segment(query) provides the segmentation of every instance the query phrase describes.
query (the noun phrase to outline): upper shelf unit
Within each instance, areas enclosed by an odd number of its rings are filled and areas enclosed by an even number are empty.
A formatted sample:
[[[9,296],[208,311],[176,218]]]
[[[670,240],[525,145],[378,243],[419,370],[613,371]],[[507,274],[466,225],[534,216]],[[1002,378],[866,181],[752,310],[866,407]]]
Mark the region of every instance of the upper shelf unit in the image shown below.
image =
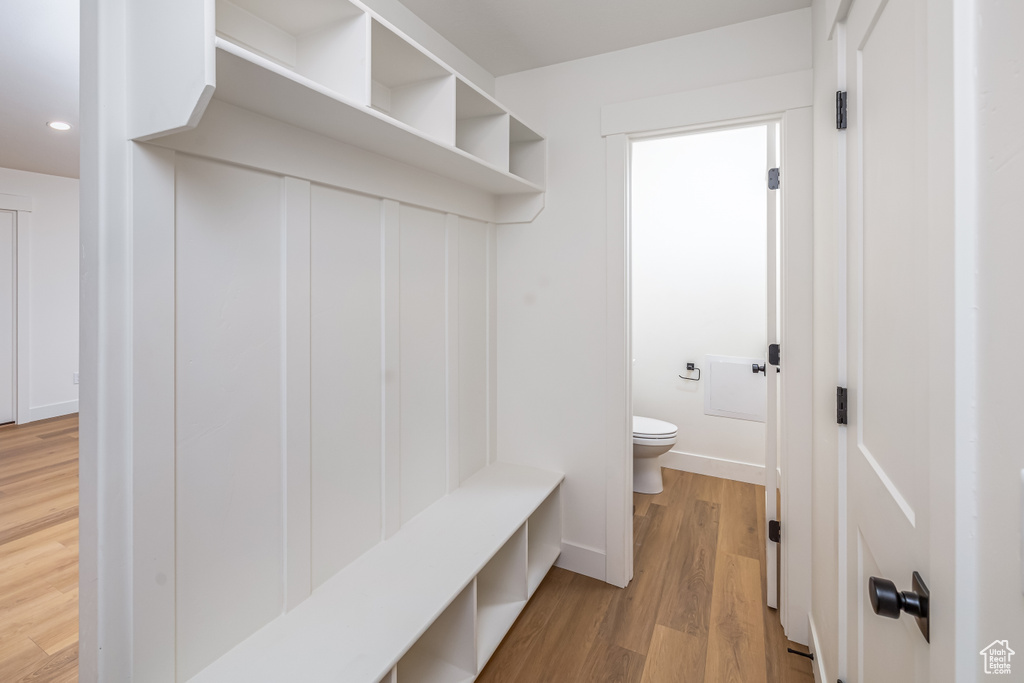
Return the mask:
[[[492,98],[355,0],[297,0],[286,3],[273,0],[154,0],[133,17],[133,80],[130,122],[131,138],[145,140],[195,127],[211,97],[500,195],[542,194],[546,180],[546,149],[544,140]],[[195,8],[215,3],[215,32],[211,30]],[[206,84],[200,92],[194,87],[198,79]],[[206,47],[197,55],[200,40]]]

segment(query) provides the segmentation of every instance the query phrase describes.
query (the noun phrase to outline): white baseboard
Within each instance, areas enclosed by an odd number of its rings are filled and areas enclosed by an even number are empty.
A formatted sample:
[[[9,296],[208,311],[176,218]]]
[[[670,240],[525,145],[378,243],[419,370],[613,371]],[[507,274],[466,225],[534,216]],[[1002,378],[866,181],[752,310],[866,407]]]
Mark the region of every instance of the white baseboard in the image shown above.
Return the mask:
[[[821,653],[819,640],[814,620],[812,615],[808,613],[808,626],[810,634],[810,641],[809,648],[814,657],[812,669],[814,675],[815,683],[825,683],[829,680],[826,675],[826,669],[823,657]]]
[[[75,400],[35,407],[30,407],[29,412],[28,419],[22,422],[31,422],[48,419],[75,413],[79,412],[79,400]]]
[[[593,548],[563,542],[561,553],[555,564],[555,566],[602,581],[606,581],[606,554]]]
[[[660,456],[660,466],[692,473],[761,485],[765,482],[765,469],[763,465],[740,462],[672,450]]]

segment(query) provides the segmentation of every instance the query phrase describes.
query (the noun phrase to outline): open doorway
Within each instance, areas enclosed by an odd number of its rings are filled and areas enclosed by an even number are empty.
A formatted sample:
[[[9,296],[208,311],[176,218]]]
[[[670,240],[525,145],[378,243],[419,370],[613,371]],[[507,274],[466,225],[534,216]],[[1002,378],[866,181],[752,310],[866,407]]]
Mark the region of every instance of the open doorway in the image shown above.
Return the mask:
[[[630,154],[631,301],[634,492],[653,494],[661,491],[661,466],[763,485],[771,492],[777,489],[778,405],[777,358],[768,359],[768,346],[779,341],[779,229],[780,221],[779,180],[780,121],[763,120],[735,125],[632,140]],[[770,607],[778,606],[776,546],[765,539],[768,574],[766,600]],[[766,496],[766,519],[778,520],[775,495]]]

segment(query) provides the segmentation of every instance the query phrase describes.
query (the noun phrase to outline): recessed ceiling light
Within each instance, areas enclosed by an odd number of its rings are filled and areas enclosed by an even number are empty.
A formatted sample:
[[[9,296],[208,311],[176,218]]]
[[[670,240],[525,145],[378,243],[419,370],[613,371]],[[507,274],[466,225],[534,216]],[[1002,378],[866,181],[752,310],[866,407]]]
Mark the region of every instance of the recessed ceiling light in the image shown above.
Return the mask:
[[[67,131],[71,129],[71,124],[61,121],[52,121],[47,123],[48,126],[53,129],[59,131]]]

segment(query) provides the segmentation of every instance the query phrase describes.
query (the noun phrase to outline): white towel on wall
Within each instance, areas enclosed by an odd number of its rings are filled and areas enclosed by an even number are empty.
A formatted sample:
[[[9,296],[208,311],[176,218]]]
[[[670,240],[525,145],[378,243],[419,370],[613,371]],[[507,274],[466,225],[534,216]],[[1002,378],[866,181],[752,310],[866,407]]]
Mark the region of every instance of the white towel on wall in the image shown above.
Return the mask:
[[[752,372],[752,365],[765,363],[763,359],[707,355],[705,359],[705,366],[708,370],[707,384],[705,388],[705,414],[753,421],[766,422],[767,381],[763,374]],[[770,370],[774,371],[774,366],[768,366]]]

